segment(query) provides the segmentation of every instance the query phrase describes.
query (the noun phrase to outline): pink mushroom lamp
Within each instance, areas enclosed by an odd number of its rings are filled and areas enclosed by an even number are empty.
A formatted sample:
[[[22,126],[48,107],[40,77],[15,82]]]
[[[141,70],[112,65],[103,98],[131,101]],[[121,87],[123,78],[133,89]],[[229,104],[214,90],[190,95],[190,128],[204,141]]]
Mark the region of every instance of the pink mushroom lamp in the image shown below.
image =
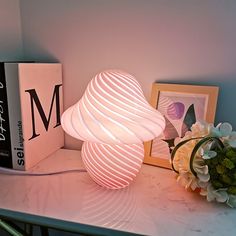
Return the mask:
[[[62,126],[66,133],[77,139],[83,140],[81,155],[86,169],[93,180],[100,185],[110,189],[117,189],[126,187],[133,181],[141,167],[144,156],[144,149],[143,142],[151,140],[160,134],[163,130],[165,126],[165,121],[162,115],[155,109],[151,107],[144,97],[141,87],[135,78],[130,74],[117,70],[107,70],[96,75],[89,83],[83,96],[77,103],[66,110],[62,116]]]

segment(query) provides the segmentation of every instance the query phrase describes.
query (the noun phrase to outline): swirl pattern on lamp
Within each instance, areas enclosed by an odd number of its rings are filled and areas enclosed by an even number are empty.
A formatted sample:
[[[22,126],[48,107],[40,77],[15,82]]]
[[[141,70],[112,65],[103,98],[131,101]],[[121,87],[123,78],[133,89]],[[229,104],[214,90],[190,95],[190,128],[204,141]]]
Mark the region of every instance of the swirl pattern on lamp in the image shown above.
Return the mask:
[[[82,148],[82,157],[87,170],[92,178],[100,185],[110,188],[119,188],[127,186],[135,177],[141,166],[143,158],[143,142],[153,139],[163,131],[165,125],[165,121],[162,115],[155,109],[151,107],[144,97],[141,87],[134,77],[124,72],[115,70],[107,70],[97,75],[90,81],[84,94],[80,100],[74,105],[65,111],[62,117],[62,127],[67,133],[76,138],[85,141]]]
[[[144,153],[143,144],[117,145],[112,145],[102,144],[90,142],[84,142],[82,149],[82,155],[83,161],[92,179],[100,185],[105,186],[111,189],[115,189],[122,188],[129,185],[129,184],[136,176],[139,171],[141,165],[143,160]]]

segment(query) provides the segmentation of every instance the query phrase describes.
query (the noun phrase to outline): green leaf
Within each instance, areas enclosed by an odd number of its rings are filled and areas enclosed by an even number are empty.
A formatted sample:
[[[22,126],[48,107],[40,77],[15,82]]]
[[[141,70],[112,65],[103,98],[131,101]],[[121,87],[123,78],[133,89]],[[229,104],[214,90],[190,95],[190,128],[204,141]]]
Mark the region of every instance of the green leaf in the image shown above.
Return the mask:
[[[226,171],[226,167],[222,165],[217,165],[216,168],[217,173],[220,174],[224,174]]]
[[[219,175],[215,167],[214,168],[210,168],[209,171],[209,172],[211,179],[218,179],[219,177]]]
[[[234,149],[230,148],[226,151],[226,155],[235,165],[236,163],[236,153]]]
[[[236,186],[230,186],[227,190],[227,191],[229,194],[233,194],[236,195]]]
[[[236,152],[231,148],[229,148],[226,152],[226,156],[231,159],[232,158],[236,157]]]
[[[231,170],[232,169],[236,166],[234,164],[230,159],[226,158],[225,158],[222,163],[222,165]]]
[[[223,188],[224,187],[222,183],[220,181],[216,180],[212,180],[211,182],[214,188],[218,189],[219,188]]]
[[[232,157],[230,159],[235,165],[236,163],[236,156]]]
[[[232,179],[231,181],[230,177],[225,174],[224,174],[220,176],[222,177],[221,178],[223,182],[229,185],[233,184],[232,183]]]

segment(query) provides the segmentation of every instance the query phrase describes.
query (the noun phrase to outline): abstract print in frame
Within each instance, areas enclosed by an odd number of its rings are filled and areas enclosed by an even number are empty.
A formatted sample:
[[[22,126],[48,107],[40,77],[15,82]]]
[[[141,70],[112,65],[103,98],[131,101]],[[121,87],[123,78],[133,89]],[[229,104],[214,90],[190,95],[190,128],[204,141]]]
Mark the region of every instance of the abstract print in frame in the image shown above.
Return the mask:
[[[145,143],[145,154],[144,163],[167,168],[171,168],[170,161],[170,155],[171,151],[174,146],[174,140],[179,137],[181,138],[191,127],[196,121],[206,121],[210,123],[214,122],[218,94],[219,88],[215,86],[179,85],[181,84],[170,84],[154,83],[152,87],[151,101],[151,105],[159,111],[161,112],[165,119],[166,123],[166,127],[161,135],[153,140]]]

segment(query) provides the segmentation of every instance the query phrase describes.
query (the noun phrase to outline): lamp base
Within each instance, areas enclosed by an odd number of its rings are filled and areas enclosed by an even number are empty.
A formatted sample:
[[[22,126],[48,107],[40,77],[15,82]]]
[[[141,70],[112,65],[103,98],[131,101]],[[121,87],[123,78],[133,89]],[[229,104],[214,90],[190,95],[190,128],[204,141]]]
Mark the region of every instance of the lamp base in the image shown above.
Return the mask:
[[[93,180],[98,184],[104,187],[111,189],[116,189],[123,188],[129,185],[133,180],[136,176],[140,169],[143,161],[144,155],[144,148],[143,144],[121,144],[117,145],[111,144],[105,144],[90,142],[84,142],[82,148],[81,155],[86,169]]]

